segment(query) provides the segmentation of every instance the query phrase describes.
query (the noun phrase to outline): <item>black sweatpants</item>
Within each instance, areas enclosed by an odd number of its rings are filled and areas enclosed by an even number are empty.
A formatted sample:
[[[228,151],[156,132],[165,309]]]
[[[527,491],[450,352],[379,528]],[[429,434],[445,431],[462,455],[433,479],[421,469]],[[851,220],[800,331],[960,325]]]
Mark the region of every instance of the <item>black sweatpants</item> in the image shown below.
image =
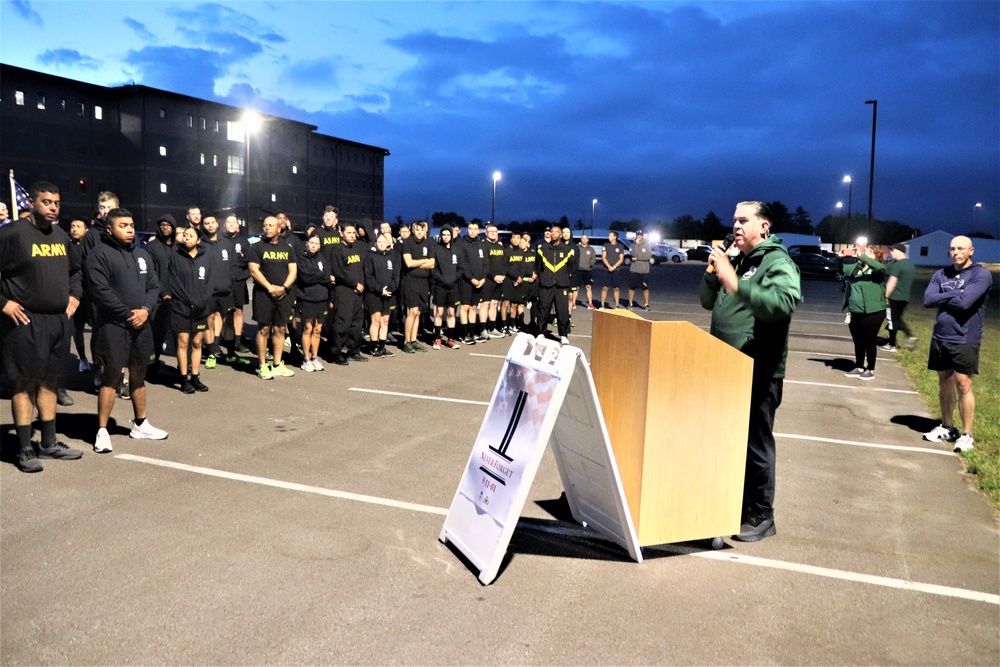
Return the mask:
[[[908,302],[889,299],[890,318],[889,323],[889,344],[895,346],[897,338],[897,332],[901,331],[908,337],[912,337],[912,331],[903,319],[903,314],[908,304]]]
[[[855,367],[874,371],[876,363],[877,347],[877,336],[885,317],[885,311],[878,311],[874,313],[851,313],[851,320],[849,327],[854,344],[855,354]],[[864,363],[867,358],[867,365]]]
[[[346,352],[348,356],[360,353],[360,340],[363,321],[363,310],[362,297],[351,288],[337,285],[335,293],[333,320],[333,332],[331,338],[331,351],[334,356],[340,355],[342,349],[346,347]]]
[[[773,518],[775,490],[776,466],[776,447],[773,431],[774,420],[776,411],[782,401],[783,379],[772,379],[761,382],[755,382],[752,391],[749,422],[746,465],[743,495],[744,521],[752,514],[767,518]]]
[[[539,332],[544,333],[551,319],[551,311],[553,304],[555,307],[559,336],[568,338],[570,331],[570,319],[568,299],[569,289],[556,287],[541,287],[538,312],[539,320]]]

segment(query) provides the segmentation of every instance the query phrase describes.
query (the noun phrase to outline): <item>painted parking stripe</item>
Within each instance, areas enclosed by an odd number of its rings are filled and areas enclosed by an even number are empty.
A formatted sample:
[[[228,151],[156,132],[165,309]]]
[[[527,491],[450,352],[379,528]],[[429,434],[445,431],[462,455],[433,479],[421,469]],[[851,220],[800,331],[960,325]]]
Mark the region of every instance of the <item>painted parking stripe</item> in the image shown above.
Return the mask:
[[[409,393],[388,391],[355,387],[351,387],[347,389],[351,391],[409,398],[457,403],[473,405],[488,406],[490,401],[475,401],[464,399],[429,396]]]
[[[846,385],[840,384],[790,380],[786,379],[784,384],[794,384],[815,386],[833,388],[838,388],[856,390],[878,391],[883,392],[892,393],[911,394],[916,395],[918,392],[910,390],[905,390],[874,387],[870,387],[864,384],[852,385]]]
[[[482,353],[469,353],[469,356],[478,357],[492,358],[496,358],[505,359],[507,355],[480,354]]]
[[[447,516],[447,509],[366,495],[340,491],[307,485],[236,473],[152,458],[127,454],[119,454],[115,458],[220,478],[309,493],[401,509]]]
[[[682,545],[666,545],[655,548],[722,562],[731,562],[841,580],[1000,605],[1000,595],[951,587],[892,578],[737,554],[726,551],[704,551]],[[310,493],[347,500],[446,517],[448,509],[318,487],[196,466],[158,459],[128,454],[119,454],[114,458],[219,478],[268,486],[287,490]],[[596,538],[598,534],[587,531],[587,535]]]
[[[954,456],[955,454],[951,451],[946,451],[924,447],[902,446],[845,440],[803,435],[779,433],[772,434],[776,437],[799,440],[828,443],[870,448],[922,453],[937,454],[947,456]]]

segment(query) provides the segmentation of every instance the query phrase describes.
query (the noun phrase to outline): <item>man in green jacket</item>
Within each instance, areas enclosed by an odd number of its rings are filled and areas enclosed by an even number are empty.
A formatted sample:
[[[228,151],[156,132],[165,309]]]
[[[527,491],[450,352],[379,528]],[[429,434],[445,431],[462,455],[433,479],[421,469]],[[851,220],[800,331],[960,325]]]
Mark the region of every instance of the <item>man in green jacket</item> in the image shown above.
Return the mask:
[[[773,429],[775,412],[781,402],[791,315],[801,297],[799,271],[777,238],[769,238],[771,215],[768,205],[757,201],[743,201],[736,206],[733,226],[735,246],[740,252],[732,260],[719,248],[713,249],[700,291],[702,307],[712,310],[711,333],[754,359],[742,516],[740,533],[733,538],[750,543],[776,534],[773,510],[774,503],[776,450]]]

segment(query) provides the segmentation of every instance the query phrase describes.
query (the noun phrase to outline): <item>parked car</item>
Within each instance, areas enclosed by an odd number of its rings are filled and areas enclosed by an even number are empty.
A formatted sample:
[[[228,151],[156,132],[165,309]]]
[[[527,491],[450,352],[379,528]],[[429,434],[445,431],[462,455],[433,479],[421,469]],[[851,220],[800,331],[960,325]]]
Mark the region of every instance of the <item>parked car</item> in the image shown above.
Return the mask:
[[[814,277],[830,279],[838,281],[844,281],[844,275],[841,261],[829,258],[817,253],[799,253],[789,255],[798,268],[802,277]]]
[[[708,245],[701,245],[686,250],[687,260],[707,262],[710,254],[712,250],[712,246]]]
[[[650,263],[652,265],[663,263],[668,261],[676,263],[682,262],[688,259],[687,253],[668,244],[657,243],[652,245],[652,255]]]

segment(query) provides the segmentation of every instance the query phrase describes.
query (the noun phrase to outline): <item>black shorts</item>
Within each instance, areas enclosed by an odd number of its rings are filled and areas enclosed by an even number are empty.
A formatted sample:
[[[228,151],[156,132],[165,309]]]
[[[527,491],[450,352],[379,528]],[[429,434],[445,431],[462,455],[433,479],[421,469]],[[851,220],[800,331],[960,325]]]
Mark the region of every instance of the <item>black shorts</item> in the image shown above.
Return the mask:
[[[483,285],[481,298],[484,303],[488,303],[495,300],[499,301],[502,295],[502,284],[497,284],[494,280],[492,276],[487,278],[485,285]]]
[[[148,324],[137,330],[111,324],[104,324],[95,328],[94,335],[94,354],[98,364],[106,368],[123,368],[131,366],[144,366],[152,362],[155,357],[152,330]]]
[[[328,314],[328,301],[323,301],[317,302],[300,300],[296,304],[296,308],[302,321],[317,321],[324,322]]]
[[[966,375],[978,374],[979,356],[980,345],[976,344],[950,343],[931,338],[928,364],[927,369],[937,371],[954,371]]]
[[[458,283],[448,286],[437,283],[433,283],[433,296],[435,307],[457,307],[461,304],[459,292]]]
[[[374,314],[389,315],[396,307],[396,296],[387,297],[371,292],[367,291],[363,293],[364,299],[364,304],[370,314]]]
[[[471,282],[463,280],[459,282],[459,294],[461,306],[477,306],[484,300],[483,296],[485,285],[480,288],[474,288]]]
[[[215,313],[219,313],[224,316],[229,313],[235,310],[235,300],[232,292],[226,295],[217,296],[213,297],[210,307],[210,312]]]
[[[504,282],[502,292],[502,301],[506,301],[516,303],[523,302],[524,287],[526,283],[522,283],[515,285],[515,281],[509,279]]]
[[[588,270],[578,270],[576,274],[577,282],[577,286],[585,286],[593,284],[593,278],[591,270],[587,269]]]
[[[170,312],[170,330],[176,334],[186,333],[192,336],[200,332],[207,330],[207,315],[193,316],[177,312],[178,309],[172,308]]]
[[[4,375],[14,381],[34,381],[57,380],[65,374],[69,360],[70,342],[72,335],[72,322],[64,313],[54,314],[38,314],[24,311],[30,320],[28,324],[16,325],[7,315],[0,315],[0,333]]]
[[[91,323],[92,319],[92,313],[90,300],[85,297],[79,301],[80,302],[78,307],[73,316],[72,320],[75,326],[76,327],[82,330],[86,325]]]
[[[241,280],[233,283],[232,288],[234,307],[238,309],[241,309],[249,303],[249,294],[246,281]]]
[[[648,274],[642,274],[629,272],[629,288],[633,290],[648,289]]]
[[[293,313],[294,299],[287,295],[276,300],[266,291],[254,288],[252,298],[253,316],[256,323],[260,326],[287,326]]]
[[[601,287],[622,288],[627,288],[629,283],[629,275],[628,270],[621,267],[613,272],[608,271],[602,272],[602,278]]]
[[[419,308],[422,310],[426,310],[429,304],[429,298],[430,286],[428,278],[422,278],[404,277],[402,287],[402,299],[404,308],[408,310],[414,308]]]

